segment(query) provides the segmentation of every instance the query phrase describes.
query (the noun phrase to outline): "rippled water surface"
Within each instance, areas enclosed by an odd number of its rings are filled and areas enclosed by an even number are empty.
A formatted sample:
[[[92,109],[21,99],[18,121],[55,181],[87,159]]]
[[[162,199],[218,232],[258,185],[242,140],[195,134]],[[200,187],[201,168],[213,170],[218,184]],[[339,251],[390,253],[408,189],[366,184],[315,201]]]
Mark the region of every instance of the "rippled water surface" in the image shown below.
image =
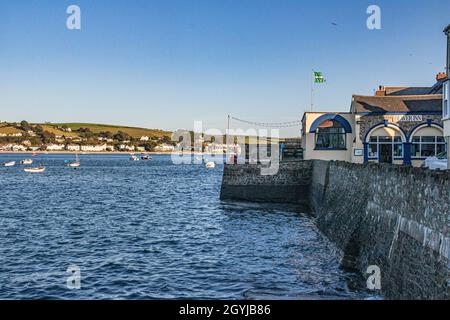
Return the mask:
[[[44,174],[28,174],[22,171],[22,167],[0,168],[1,195],[0,200],[0,299],[151,299],[155,298],[234,299],[304,299],[327,298],[361,299],[368,298],[366,293],[353,289],[357,276],[341,270],[331,246],[315,227],[310,219],[301,215],[295,208],[223,203],[219,200],[222,166],[209,171],[202,166],[172,164],[169,156],[154,156],[152,161],[131,162],[126,155],[81,155],[82,167],[77,170],[64,167],[64,159],[73,160],[71,155],[41,155],[35,158],[35,164],[43,163],[48,169]],[[81,290],[67,289],[67,268],[73,264],[81,268]],[[24,155],[0,155],[0,162],[24,159]]]

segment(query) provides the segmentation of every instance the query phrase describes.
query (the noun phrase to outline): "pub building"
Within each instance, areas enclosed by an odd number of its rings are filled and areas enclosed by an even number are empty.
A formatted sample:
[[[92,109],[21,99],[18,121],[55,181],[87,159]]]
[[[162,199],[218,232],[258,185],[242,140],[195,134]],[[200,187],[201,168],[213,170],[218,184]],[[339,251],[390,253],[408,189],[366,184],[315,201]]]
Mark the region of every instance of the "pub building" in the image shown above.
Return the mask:
[[[436,78],[436,84],[431,87],[388,87],[380,86],[374,96],[353,95],[349,113],[340,113],[308,112],[303,116],[302,139],[302,146],[304,150],[304,159],[334,160],[358,163],[368,163],[373,162],[420,166],[426,158],[444,153],[446,149],[446,143],[444,138],[442,116],[443,84],[447,77],[445,73],[439,73]]]

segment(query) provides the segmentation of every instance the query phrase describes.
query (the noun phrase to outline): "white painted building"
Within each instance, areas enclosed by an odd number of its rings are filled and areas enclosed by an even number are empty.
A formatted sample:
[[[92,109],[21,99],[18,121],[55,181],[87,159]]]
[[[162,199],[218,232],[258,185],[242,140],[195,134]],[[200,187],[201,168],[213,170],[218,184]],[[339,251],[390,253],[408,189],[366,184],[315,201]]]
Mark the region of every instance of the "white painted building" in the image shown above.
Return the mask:
[[[0,146],[0,150],[5,151],[27,151],[27,147],[22,145],[12,144],[7,144],[9,145],[5,145],[1,147]]]
[[[175,147],[170,145],[164,144],[157,146],[153,149],[157,152],[173,152],[175,149]]]
[[[81,149],[80,145],[69,144],[68,146],[67,144],[67,150],[70,151],[80,151]]]
[[[49,144],[51,145],[47,145],[46,150],[49,151],[61,151],[65,150],[65,145],[63,144]]]
[[[108,151],[108,145],[106,144],[102,144],[104,145],[87,145],[81,146],[81,151],[86,152],[101,152]]]
[[[140,139],[140,141],[148,141],[151,139],[147,136],[142,136]]]
[[[205,145],[205,149],[204,152],[210,154],[224,154],[228,153],[230,154],[234,153],[239,154],[241,153],[241,146],[239,145],[231,144],[231,145],[215,143],[209,143]]]
[[[120,144],[122,145],[119,145],[119,150],[122,151],[135,151],[135,147],[133,146],[128,145],[124,144]]]

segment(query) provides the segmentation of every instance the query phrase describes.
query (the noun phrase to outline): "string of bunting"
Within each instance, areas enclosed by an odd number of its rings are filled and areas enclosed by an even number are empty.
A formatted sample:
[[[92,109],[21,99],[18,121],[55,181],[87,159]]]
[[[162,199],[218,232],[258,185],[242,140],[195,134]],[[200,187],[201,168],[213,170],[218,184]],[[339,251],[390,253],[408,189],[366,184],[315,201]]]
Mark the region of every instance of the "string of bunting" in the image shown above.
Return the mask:
[[[301,120],[281,123],[267,123],[255,122],[239,119],[240,118],[231,117],[231,119],[239,122],[260,127],[275,128],[284,128],[297,127],[302,125],[302,121]]]

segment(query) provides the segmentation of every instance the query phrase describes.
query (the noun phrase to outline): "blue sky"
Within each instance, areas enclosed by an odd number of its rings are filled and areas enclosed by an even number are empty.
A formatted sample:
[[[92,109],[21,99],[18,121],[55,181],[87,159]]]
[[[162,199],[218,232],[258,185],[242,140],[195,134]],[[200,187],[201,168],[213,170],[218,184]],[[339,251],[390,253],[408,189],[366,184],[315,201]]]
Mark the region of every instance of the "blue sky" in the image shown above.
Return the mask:
[[[442,30],[450,21],[450,0],[411,1],[401,0],[372,1],[240,0],[110,0],[82,1],[48,0],[10,1],[0,0],[0,120],[17,121],[24,119],[35,122],[97,122],[167,129],[192,128],[195,120],[203,120],[207,127],[225,128],[227,114],[260,122],[281,122],[299,119],[309,109],[311,69],[323,71],[328,83],[317,88],[315,102],[317,111],[348,111],[352,94],[372,94],[377,85],[432,85],[437,72],[445,70],[445,40]],[[382,12],[382,30],[371,31],[366,28],[367,8],[371,4],[380,5]],[[80,5],[82,13],[82,30],[66,29],[66,8],[72,4]],[[297,135],[299,130],[291,129],[282,135]]]

